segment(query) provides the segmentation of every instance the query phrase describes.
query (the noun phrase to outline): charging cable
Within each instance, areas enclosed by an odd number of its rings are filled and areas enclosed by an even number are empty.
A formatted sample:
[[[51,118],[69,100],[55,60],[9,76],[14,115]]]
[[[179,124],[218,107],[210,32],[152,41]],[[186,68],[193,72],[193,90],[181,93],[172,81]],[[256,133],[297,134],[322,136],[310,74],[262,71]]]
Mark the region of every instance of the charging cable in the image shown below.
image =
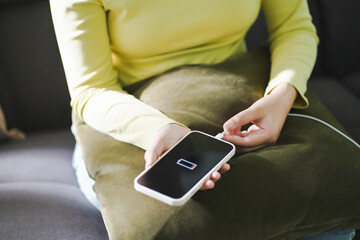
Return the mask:
[[[227,132],[229,130],[225,130],[221,133],[217,133],[219,134],[215,135],[215,138],[220,139],[222,139]]]
[[[289,113],[288,116],[293,117],[299,117],[313,120],[326,126],[339,134],[355,145],[356,147],[360,148],[360,145],[352,139],[339,130],[333,126],[322,120],[312,116],[301,114],[293,113]],[[215,138],[220,139],[222,139],[226,133],[227,131],[228,130],[224,130],[222,133],[218,133],[215,137]]]
[[[356,147],[360,148],[360,145],[352,139],[339,130],[333,126],[322,120],[312,116],[301,114],[293,113],[289,113],[288,116],[294,117],[298,117],[310,119],[322,124],[326,126],[339,134],[355,145]]]

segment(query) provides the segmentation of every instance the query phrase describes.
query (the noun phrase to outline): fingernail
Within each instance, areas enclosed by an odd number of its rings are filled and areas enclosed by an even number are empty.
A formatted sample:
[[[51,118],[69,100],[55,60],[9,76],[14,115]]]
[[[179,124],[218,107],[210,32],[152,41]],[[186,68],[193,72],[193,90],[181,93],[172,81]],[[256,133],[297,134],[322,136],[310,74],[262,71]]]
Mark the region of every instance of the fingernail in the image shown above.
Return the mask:
[[[147,162],[149,158],[149,153],[147,152],[145,152],[144,157],[145,161]]]
[[[146,166],[151,166],[157,159],[157,155],[153,152],[149,152],[145,154],[145,158]]]

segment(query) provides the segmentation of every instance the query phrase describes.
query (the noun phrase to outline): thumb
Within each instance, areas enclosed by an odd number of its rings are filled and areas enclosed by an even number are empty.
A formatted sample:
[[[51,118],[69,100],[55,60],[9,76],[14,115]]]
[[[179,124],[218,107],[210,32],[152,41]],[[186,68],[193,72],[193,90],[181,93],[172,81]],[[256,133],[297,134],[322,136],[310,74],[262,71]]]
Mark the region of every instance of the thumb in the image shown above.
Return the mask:
[[[157,144],[153,144],[148,148],[150,149],[146,150],[144,157],[146,162],[145,167],[146,168],[147,168],[154,164],[156,161],[161,155],[163,151],[163,144],[159,143]]]
[[[146,151],[145,154],[144,159],[145,157],[145,168],[147,168],[151,166],[157,159],[158,158],[156,154],[153,152]]]

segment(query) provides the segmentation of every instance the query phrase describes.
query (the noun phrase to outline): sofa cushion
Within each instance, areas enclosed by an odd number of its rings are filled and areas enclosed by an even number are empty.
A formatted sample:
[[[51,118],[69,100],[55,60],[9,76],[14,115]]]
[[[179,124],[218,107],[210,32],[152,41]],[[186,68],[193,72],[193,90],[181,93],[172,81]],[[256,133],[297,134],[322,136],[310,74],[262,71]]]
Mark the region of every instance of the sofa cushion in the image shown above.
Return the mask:
[[[85,198],[77,187],[54,183],[8,183],[4,184],[0,184],[0,210],[1,214],[0,221],[0,239],[52,240],[71,240],[75,239],[82,240],[91,240],[108,239],[101,215]]]
[[[343,84],[335,78],[327,77],[313,77],[309,82],[309,87],[320,99],[324,105],[328,108],[354,139],[358,142],[360,142],[360,111],[357,110],[360,109],[360,99],[349,89]]]
[[[69,129],[64,129],[62,130],[58,130],[29,134],[26,140],[21,142],[11,142],[0,145],[0,183],[32,181],[33,182],[53,182],[69,184],[73,186],[77,186],[77,182],[75,176],[71,163],[75,141]]]

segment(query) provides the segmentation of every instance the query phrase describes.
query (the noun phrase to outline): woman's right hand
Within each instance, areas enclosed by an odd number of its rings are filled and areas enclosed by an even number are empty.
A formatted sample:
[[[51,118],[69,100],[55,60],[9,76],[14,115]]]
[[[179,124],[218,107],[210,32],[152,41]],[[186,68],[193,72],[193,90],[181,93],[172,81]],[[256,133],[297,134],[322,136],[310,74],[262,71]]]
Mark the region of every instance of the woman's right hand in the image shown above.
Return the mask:
[[[189,129],[177,124],[167,124],[162,127],[157,133],[150,146],[145,153],[145,162],[146,160],[145,169],[149,168],[151,165],[155,163],[158,158],[173,146],[190,131]],[[205,182],[201,188],[203,190],[210,189],[214,187],[216,181],[220,179],[222,173],[226,172],[230,169],[230,165],[225,163],[218,172],[214,172],[209,180],[205,181]]]

